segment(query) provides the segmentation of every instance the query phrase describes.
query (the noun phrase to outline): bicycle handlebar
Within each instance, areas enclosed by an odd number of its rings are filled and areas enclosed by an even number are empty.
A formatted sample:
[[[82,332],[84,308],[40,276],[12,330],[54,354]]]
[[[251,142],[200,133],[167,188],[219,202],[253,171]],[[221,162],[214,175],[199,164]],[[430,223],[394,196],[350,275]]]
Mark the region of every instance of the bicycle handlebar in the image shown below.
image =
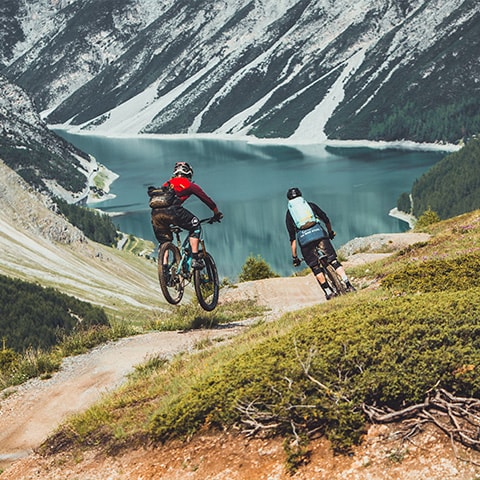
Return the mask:
[[[200,220],[200,224],[203,223],[207,223],[212,224],[217,222],[220,223],[221,221],[221,219],[214,216],[213,217],[205,218]]]
[[[199,224],[206,223],[212,224],[217,222],[220,223],[221,219],[217,219],[215,216],[211,217],[210,217],[199,220]],[[170,227],[171,228],[173,232],[177,232],[179,233],[187,229],[183,229],[177,225],[173,224],[171,224]]]

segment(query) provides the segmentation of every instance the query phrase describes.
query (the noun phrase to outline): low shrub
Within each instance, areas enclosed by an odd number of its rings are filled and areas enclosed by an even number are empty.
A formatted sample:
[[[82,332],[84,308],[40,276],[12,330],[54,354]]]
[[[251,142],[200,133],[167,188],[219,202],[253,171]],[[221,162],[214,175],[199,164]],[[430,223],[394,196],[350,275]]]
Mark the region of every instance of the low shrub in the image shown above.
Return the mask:
[[[454,258],[446,259],[438,258],[425,261],[418,261],[410,263],[394,273],[387,275],[382,281],[382,286],[390,290],[399,293],[432,292],[441,292],[448,289],[453,291],[470,289],[473,286],[480,284],[480,256],[476,254],[465,254]]]
[[[248,432],[283,436],[322,433],[330,439],[336,451],[345,451],[360,441],[366,420],[362,412],[362,403],[386,406],[393,409],[421,401],[435,385],[458,394],[478,396],[480,392],[480,379],[475,370],[466,369],[464,376],[453,375],[463,365],[480,365],[480,288],[474,288],[460,293],[432,293],[378,300],[336,310],[328,314],[313,310],[311,317],[286,335],[262,342],[250,350],[213,369],[208,376],[192,386],[182,397],[177,397],[154,416],[151,431],[154,438],[160,440],[183,435],[188,436],[204,427],[224,428],[235,425]]]
[[[415,230],[422,230],[422,229],[440,221],[441,220],[439,216],[436,212],[432,211],[430,207],[427,210],[422,213],[415,224]]]
[[[259,255],[257,257],[249,256],[246,260],[242,268],[241,272],[239,276],[239,282],[251,281],[264,279],[278,277],[279,275],[275,273],[264,259]]]

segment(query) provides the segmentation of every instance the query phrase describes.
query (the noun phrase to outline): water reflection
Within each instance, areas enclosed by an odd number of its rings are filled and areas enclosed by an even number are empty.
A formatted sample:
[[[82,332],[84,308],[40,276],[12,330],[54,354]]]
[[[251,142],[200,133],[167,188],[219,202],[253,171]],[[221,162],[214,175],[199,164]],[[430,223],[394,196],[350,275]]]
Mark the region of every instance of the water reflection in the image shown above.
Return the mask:
[[[407,224],[388,215],[402,192],[409,191],[413,182],[445,154],[439,152],[409,151],[327,147],[321,145],[291,146],[195,138],[108,138],[59,132],[69,141],[96,157],[98,161],[120,175],[110,190],[117,198],[94,205],[108,212],[123,212],[113,219],[121,230],[154,241],[146,192],[147,185],[157,185],[168,179],[175,161],[187,161],[194,167],[194,179],[218,204],[225,217],[222,223],[205,227],[205,233],[209,247],[218,264],[220,275],[235,279],[248,255],[260,255],[281,275],[292,274],[288,237],[285,227],[286,191],[292,186],[300,187],[306,198],[319,204],[329,215],[337,235],[334,244],[338,247],[355,237],[379,233],[400,232],[408,228]],[[192,198],[184,205],[201,217],[207,217],[210,212],[198,199]]]

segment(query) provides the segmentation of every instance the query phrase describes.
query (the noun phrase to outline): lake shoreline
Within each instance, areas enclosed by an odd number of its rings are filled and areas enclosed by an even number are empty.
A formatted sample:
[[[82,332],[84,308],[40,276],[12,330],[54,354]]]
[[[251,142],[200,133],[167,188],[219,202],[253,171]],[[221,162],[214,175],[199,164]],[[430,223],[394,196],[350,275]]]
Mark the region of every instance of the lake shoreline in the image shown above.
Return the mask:
[[[389,211],[389,216],[396,218],[408,224],[411,230],[415,225],[416,221],[416,217],[405,212],[400,211],[399,209],[395,207]]]
[[[147,185],[157,184],[171,175],[173,162],[179,160],[192,161],[195,172],[195,181],[212,197],[226,217],[220,225],[206,228],[204,234],[219,266],[219,275],[235,279],[249,255],[260,255],[277,274],[288,275],[292,273],[288,237],[285,227],[286,192],[294,182],[308,198],[315,199],[332,220],[337,232],[336,244],[341,245],[356,237],[363,237],[375,233],[402,232],[409,229],[408,218],[389,215],[402,192],[409,191],[415,179],[445,156],[443,152],[406,150],[340,149],[311,146],[257,145],[236,141],[221,141],[217,135],[214,140],[203,140],[197,135],[183,135],[181,140],[167,140],[171,137],[136,136],[134,141],[129,138],[109,138],[102,135],[75,135],[58,130],[58,134],[92,156],[109,170],[101,173],[95,185],[99,195],[90,197],[86,205],[110,216],[119,230],[147,240],[155,241],[151,224],[151,215],[146,194]],[[203,218],[209,214],[209,209],[197,198],[192,198],[186,207]]]
[[[300,146],[315,145],[338,148],[369,148],[379,150],[388,149],[403,150],[426,151],[437,151],[454,152],[459,150],[462,146],[454,144],[428,143],[421,143],[407,140],[395,141],[349,140],[343,140],[327,139],[321,142],[286,138],[273,138],[269,139],[250,136],[246,136],[210,133],[184,134],[119,134],[113,133],[109,134],[104,132],[98,133],[94,131],[87,131],[61,124],[63,125],[47,125],[50,130],[61,130],[73,135],[79,135],[94,136],[106,138],[133,139],[147,139],[170,140],[190,139],[213,140],[239,142],[256,145],[261,144]]]

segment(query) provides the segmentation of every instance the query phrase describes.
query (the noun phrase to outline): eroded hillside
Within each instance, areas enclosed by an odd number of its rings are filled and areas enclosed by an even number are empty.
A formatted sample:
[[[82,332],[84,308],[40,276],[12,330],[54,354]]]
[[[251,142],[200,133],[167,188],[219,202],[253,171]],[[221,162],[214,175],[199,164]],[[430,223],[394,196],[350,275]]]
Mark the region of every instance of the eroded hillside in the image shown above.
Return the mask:
[[[52,202],[49,197],[33,191],[20,177],[2,162],[0,164],[0,273],[46,286],[54,287],[63,292],[113,311],[144,310],[148,311],[165,306],[159,290],[155,263],[96,243],[86,239],[85,235],[52,210]]]

